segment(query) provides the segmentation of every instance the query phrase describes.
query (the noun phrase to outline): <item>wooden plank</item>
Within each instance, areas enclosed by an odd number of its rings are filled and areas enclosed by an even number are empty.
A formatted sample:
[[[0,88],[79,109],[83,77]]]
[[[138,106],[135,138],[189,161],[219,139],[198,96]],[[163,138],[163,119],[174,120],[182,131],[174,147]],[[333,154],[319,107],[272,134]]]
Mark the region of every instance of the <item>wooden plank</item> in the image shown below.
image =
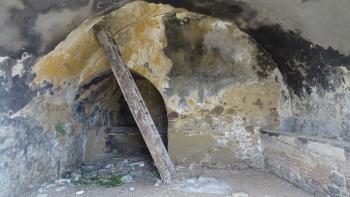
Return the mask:
[[[118,46],[110,32],[106,22],[102,21],[93,27],[94,32],[99,42],[104,50],[105,54],[121,90],[133,116],[147,146],[161,177],[162,181],[166,184],[170,184],[172,178],[175,173],[175,169],[173,164],[162,141],[160,136],[141,95],[129,70],[122,61]]]

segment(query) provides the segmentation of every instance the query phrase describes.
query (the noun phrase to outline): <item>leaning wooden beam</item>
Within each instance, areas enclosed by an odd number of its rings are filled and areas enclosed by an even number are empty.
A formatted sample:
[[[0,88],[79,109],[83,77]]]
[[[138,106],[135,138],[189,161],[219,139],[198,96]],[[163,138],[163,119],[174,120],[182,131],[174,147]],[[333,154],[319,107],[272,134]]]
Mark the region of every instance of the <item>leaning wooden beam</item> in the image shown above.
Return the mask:
[[[104,51],[111,68],[127,103],[140,131],[153,159],[156,166],[160,174],[162,181],[166,184],[170,184],[172,176],[175,174],[175,169],[173,164],[162,141],[160,136],[141,95],[129,70],[122,61],[118,46],[114,40],[110,32],[106,22],[102,21],[93,27],[93,29],[95,34]]]

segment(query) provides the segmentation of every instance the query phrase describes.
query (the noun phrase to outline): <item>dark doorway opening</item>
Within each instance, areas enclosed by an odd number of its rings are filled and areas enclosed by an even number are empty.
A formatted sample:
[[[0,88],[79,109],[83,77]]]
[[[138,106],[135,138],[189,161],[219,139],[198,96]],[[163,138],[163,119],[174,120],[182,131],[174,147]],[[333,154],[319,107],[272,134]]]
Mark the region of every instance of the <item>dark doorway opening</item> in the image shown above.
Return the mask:
[[[110,153],[115,153],[120,156],[127,155],[140,156],[145,154],[150,155],[147,147],[143,139],[138,127],[124,98],[119,87],[116,87],[115,94],[120,95],[118,99],[113,102],[117,102],[116,108],[109,118],[109,125],[106,131],[106,151]],[[167,147],[167,128],[168,124],[166,108],[162,97],[158,90],[154,87],[152,83],[143,77],[134,73],[133,72],[133,77],[149,111],[166,147]]]

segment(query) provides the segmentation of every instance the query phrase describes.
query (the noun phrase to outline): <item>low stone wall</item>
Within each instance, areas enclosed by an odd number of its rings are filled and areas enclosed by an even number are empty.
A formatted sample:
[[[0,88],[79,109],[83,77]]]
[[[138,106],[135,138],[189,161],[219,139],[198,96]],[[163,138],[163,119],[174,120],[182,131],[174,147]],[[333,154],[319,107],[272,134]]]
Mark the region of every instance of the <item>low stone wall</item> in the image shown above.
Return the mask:
[[[264,134],[262,137],[266,167],[271,172],[277,176],[287,180],[298,187],[317,196],[331,196],[348,197],[350,189],[350,152],[349,148],[332,145],[328,142],[319,142],[303,138],[299,138],[291,136],[273,136]]]

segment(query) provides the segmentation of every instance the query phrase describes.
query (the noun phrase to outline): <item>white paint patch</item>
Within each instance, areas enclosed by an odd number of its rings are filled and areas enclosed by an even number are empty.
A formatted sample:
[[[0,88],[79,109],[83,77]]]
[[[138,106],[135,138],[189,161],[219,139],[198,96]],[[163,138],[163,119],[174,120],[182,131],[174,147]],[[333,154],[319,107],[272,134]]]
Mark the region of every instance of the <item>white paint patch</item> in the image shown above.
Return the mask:
[[[216,20],[213,24],[212,22],[212,26],[215,30],[216,31],[222,30],[226,30],[228,26],[232,26],[232,23],[231,23],[224,21],[217,20],[217,22]]]
[[[20,77],[22,77],[24,73],[24,65],[21,63],[19,63],[15,65],[12,69],[12,77],[14,77],[18,75]]]
[[[0,67],[0,76],[5,77],[6,77],[6,73],[4,69],[3,71],[3,68]],[[2,56],[4,57],[0,57],[0,65],[6,60],[10,57],[7,56]]]
[[[8,58],[10,57],[6,56],[2,56],[4,57],[0,57],[0,63],[1,63]]]
[[[16,61],[16,64],[13,66],[12,71],[12,77],[13,77],[17,76],[22,77],[25,72],[24,65],[24,61],[32,57],[32,56],[25,52],[24,54],[23,52],[21,59]]]

